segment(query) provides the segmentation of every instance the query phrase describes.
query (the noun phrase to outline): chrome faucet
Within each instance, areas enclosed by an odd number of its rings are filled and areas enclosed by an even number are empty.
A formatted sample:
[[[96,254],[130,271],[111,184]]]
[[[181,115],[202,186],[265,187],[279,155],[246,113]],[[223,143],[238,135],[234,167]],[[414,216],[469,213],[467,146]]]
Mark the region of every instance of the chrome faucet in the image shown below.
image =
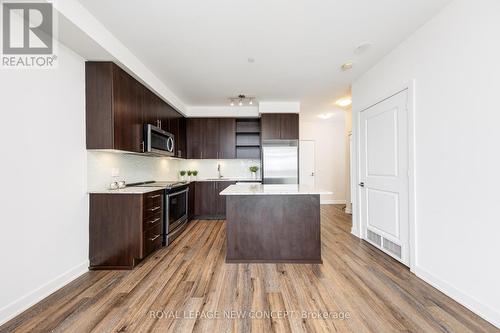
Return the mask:
[[[221,167],[219,163],[218,165],[218,169],[217,167],[218,173],[218,177],[219,179],[223,178],[222,174],[221,173]]]

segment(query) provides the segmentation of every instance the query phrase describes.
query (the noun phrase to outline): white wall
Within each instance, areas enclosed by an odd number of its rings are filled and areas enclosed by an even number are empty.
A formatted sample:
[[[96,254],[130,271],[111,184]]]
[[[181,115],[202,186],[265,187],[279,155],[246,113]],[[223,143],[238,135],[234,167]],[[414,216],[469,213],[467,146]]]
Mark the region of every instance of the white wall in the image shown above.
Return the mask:
[[[191,106],[187,108],[187,114],[191,117],[259,117],[259,108],[256,106]]]
[[[267,102],[261,101],[263,102],[259,102],[259,113],[300,113],[301,103],[299,102]]]
[[[300,140],[311,140],[315,141],[316,158],[315,159],[315,183],[316,187],[333,192],[334,195],[322,196],[320,201],[324,204],[344,204],[346,199],[345,176],[346,178],[345,133],[345,115],[344,111],[336,111],[332,118],[326,120],[318,118],[317,119],[301,117],[299,126]]]
[[[86,181],[84,60],[61,45],[58,50],[58,68],[51,70],[0,70],[1,121],[0,130],[1,154],[0,173],[2,177],[0,220],[0,260],[2,267],[0,278],[0,324],[87,270],[88,264],[88,199],[86,193]]]
[[[88,191],[107,189],[111,182],[124,180],[128,183],[132,183],[148,181],[173,181],[178,179],[178,173],[180,161],[175,159],[156,157],[150,157],[119,153],[92,151],[87,151],[88,163]]]
[[[500,45],[498,41],[500,29],[500,2],[496,0],[456,0],[353,84],[354,110],[359,110],[394,92],[405,82],[416,79],[415,137],[416,141],[416,255],[416,271],[418,275],[488,320],[500,327],[500,266],[498,256],[500,252],[500,219],[498,214],[500,157],[498,145],[500,141],[499,83],[500,73]]]

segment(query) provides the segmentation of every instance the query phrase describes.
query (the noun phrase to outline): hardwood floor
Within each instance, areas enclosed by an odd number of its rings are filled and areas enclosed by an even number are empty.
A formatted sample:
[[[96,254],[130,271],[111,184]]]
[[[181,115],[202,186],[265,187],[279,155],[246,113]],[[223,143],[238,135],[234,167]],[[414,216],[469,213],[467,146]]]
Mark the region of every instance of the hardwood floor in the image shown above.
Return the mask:
[[[134,271],[95,271],[89,272],[1,327],[0,332],[192,332],[396,332],[496,332],[500,331],[446,296],[414,276],[404,266],[350,234],[350,217],[334,206],[322,206],[321,213],[322,222],[323,264],[225,264],[225,222],[193,221],[183,235],[171,247],[162,249],[146,259]],[[235,319],[239,315],[247,318]]]

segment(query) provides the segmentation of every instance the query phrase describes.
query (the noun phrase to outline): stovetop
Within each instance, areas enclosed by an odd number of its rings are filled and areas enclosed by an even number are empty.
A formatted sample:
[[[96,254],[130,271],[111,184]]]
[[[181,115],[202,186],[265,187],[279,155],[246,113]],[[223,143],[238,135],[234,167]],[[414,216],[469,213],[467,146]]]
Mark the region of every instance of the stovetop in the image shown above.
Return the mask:
[[[163,187],[167,189],[170,189],[182,186],[188,184],[188,182],[177,181],[145,181],[147,182],[132,183],[127,185],[127,186],[146,187]]]

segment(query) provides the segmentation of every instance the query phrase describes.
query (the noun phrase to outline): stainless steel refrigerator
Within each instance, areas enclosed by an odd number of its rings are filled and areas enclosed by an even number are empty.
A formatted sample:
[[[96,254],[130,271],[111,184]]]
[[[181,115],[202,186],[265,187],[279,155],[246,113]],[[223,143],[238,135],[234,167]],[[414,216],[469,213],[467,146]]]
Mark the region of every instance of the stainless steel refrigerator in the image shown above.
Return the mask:
[[[262,142],[263,165],[263,184],[298,184],[298,177],[299,173],[298,166],[298,140],[266,140]]]

